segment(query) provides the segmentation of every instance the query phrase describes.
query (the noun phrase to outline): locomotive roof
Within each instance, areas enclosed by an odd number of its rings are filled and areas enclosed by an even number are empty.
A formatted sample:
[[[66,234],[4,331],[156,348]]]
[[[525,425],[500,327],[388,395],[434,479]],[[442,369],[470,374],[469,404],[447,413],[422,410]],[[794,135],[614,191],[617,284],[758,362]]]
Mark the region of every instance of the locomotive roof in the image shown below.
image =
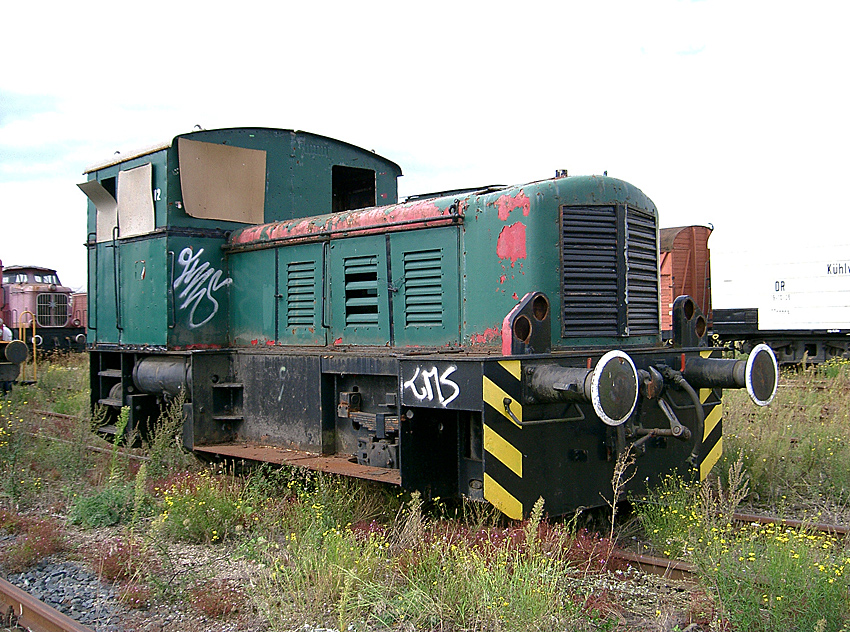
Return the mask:
[[[161,150],[170,148],[172,143],[168,142],[160,143],[135,150],[125,154],[118,151],[109,159],[100,161],[91,165],[85,169],[83,173],[86,174],[102,169],[136,158],[157,152]]]
[[[190,137],[195,134],[200,134],[204,132],[221,131],[228,129],[236,130],[241,129],[249,129],[264,130],[270,132],[279,132],[307,135],[340,145],[344,145],[372,155],[377,158],[395,166],[401,174],[401,168],[394,162],[374,152],[341,140],[300,130],[257,127],[238,127],[234,128],[225,128],[210,130],[198,130],[177,135],[171,141],[163,142],[126,153],[116,152],[113,157],[93,164],[86,168],[83,173],[88,174],[133,159],[154,153],[171,147],[175,139],[181,137]]]
[[[54,269],[38,266],[13,265],[11,266],[3,266],[3,271],[6,272],[25,271],[42,272],[46,272],[56,274],[56,270]]]

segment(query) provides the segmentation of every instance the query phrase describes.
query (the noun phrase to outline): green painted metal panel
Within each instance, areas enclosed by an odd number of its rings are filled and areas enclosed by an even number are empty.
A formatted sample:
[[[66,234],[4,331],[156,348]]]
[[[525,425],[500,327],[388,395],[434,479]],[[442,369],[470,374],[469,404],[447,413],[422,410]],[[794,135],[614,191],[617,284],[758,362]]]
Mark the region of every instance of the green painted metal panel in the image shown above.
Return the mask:
[[[335,344],[385,345],[391,343],[390,328],[390,307],[387,288],[387,247],[385,236],[366,236],[332,241],[329,247],[331,277],[330,281],[332,338]]]
[[[166,239],[162,233],[155,237],[128,241],[119,244],[119,280],[118,284],[119,306],[119,316],[121,327],[121,343],[135,345],[165,345],[167,340],[167,286]]]
[[[232,279],[230,320],[233,343],[239,345],[263,345],[276,340],[275,323],[276,298],[274,292],[276,250],[269,249],[243,253],[229,257],[228,261]]]
[[[167,345],[171,348],[217,348],[223,345],[227,339],[230,288],[232,281],[221,247],[224,242],[223,238],[170,234],[168,238],[169,279],[167,284],[169,332]]]
[[[117,286],[116,264],[118,256],[118,252],[111,242],[96,244],[92,249],[93,254],[90,258],[90,277],[89,295],[96,297],[95,308],[89,312],[89,325],[95,325],[94,340],[99,343],[107,343],[116,344],[120,342],[119,337],[116,294]]]
[[[325,244],[316,243],[277,249],[277,286],[278,314],[277,340],[283,344],[325,345],[327,341],[327,329],[323,326],[324,318],[324,258]]]
[[[428,345],[439,346],[459,343],[459,290],[458,227],[395,233],[390,235],[392,280],[390,286],[392,294],[394,343],[398,346],[417,345]]]

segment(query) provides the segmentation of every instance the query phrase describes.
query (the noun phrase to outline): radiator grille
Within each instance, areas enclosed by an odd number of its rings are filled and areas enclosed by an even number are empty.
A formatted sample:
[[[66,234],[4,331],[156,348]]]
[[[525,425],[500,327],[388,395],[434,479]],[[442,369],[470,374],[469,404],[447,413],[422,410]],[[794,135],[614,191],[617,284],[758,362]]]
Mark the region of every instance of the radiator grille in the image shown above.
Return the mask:
[[[617,219],[616,209],[612,207],[594,208],[581,208],[569,207],[563,209],[562,219],[563,321],[564,337],[618,336]]]
[[[37,295],[37,313],[36,315],[37,325],[41,327],[62,327],[66,325],[68,318],[68,295],[55,293],[43,293]]]
[[[563,337],[593,337],[657,335],[659,330],[657,252],[657,233],[655,217],[630,208],[610,207],[563,207],[562,212],[562,271]]]
[[[315,322],[316,298],[316,265],[314,261],[292,262],[287,264],[287,277],[286,281],[287,287],[287,327],[300,326],[312,326]]]
[[[404,309],[405,327],[442,327],[443,323],[442,260],[442,252],[439,248],[429,250],[405,252],[403,256],[404,274]]]

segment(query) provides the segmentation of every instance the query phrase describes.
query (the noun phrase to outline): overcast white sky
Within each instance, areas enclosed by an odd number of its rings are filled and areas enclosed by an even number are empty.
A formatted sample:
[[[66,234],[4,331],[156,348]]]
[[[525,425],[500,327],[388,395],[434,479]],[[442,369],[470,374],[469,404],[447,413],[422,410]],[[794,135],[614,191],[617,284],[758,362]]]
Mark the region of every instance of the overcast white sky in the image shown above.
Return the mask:
[[[493,183],[511,184],[550,177],[558,167],[576,175],[607,172],[641,187],[658,205],[662,226],[713,223],[712,248],[748,242],[793,248],[797,243],[847,238],[850,147],[848,88],[850,2],[659,1],[518,3],[424,2],[209,3],[148,0],[144,2],[7,2],[0,41],[0,257],[4,264],[34,264],[57,268],[66,286],[85,286],[85,196],[76,188],[85,167],[109,156],[167,140],[194,127],[263,126],[300,129],[345,140],[388,157],[401,165],[400,195]]]

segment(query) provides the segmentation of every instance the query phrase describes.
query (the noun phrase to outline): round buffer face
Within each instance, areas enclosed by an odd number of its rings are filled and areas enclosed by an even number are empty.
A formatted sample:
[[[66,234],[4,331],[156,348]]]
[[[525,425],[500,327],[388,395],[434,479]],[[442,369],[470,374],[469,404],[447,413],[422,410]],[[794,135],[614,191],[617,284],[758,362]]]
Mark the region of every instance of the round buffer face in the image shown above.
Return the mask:
[[[766,406],[773,400],[778,386],[778,366],[772,349],[767,344],[759,344],[753,349],[748,358],[745,370],[747,392],[754,403],[760,406]]]
[[[20,364],[26,360],[28,356],[28,349],[25,343],[19,340],[16,340],[9,342],[5,349],[5,356],[8,361],[16,364]]]
[[[632,360],[625,352],[618,350],[612,350],[605,354],[596,365],[591,381],[591,401],[597,415],[606,425],[617,426],[625,422],[632,413],[636,405],[639,391],[639,387],[637,371]]]

